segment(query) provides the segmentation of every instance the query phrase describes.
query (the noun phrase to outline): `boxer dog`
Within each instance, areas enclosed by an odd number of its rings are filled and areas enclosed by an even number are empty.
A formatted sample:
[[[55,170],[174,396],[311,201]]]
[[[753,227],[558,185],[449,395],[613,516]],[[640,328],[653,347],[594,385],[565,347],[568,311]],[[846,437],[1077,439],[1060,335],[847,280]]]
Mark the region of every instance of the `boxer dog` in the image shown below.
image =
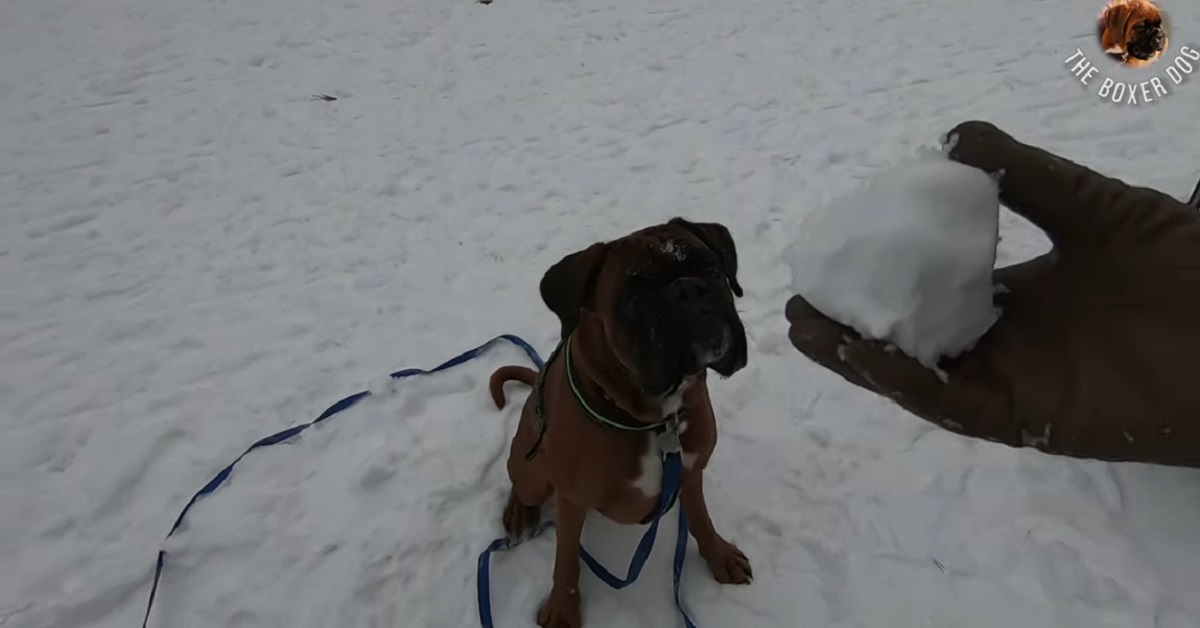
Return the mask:
[[[1105,52],[1126,66],[1135,68],[1146,67],[1159,59],[1168,46],[1169,41],[1163,13],[1151,0],[1111,0],[1100,15],[1098,27],[1102,46]]]
[[[490,393],[499,409],[505,406],[504,384],[513,379],[531,387],[510,447],[507,466],[512,488],[502,517],[506,534],[515,539],[528,535],[539,523],[541,506],[552,498],[555,510],[556,548],[552,588],[536,619],[542,628],[580,628],[581,620],[579,585],[581,533],[587,513],[592,510],[620,524],[646,524],[659,509],[663,466],[656,434],[666,424],[677,425],[683,472],[678,498],[687,513],[689,532],[715,577],[721,583],[747,584],[753,575],[746,555],[716,531],[705,502],[702,475],[717,442],[716,422],[706,383],[708,368],[727,378],[747,364],[747,340],[733,300],[744,293],[737,279],[737,253],[729,230],[718,223],[695,223],[676,218],[608,242],[597,243],[569,255],[549,268],[540,282],[541,298],[561,322],[561,342],[540,373],[521,366],[502,366],[490,378]]]

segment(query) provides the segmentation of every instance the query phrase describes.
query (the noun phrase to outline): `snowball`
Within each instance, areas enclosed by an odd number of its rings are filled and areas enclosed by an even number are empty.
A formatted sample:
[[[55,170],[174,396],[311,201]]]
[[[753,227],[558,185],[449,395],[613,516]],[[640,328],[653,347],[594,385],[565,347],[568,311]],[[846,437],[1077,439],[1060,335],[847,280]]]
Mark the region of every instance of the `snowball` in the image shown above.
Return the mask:
[[[941,152],[930,152],[898,164],[874,175],[861,189],[812,215],[802,226],[802,236],[785,251],[785,261],[792,269],[793,289],[824,315],[854,329],[865,337],[894,343],[899,349],[932,370],[941,357],[954,357],[969,349],[998,320],[999,312],[993,305],[992,272],[995,264],[999,222],[998,181],[986,172],[952,161]]]

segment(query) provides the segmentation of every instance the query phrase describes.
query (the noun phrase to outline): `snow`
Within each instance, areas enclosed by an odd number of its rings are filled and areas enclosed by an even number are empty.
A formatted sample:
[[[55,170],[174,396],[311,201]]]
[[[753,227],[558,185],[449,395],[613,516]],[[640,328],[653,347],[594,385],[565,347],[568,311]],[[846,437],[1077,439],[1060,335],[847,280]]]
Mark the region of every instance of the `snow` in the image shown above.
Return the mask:
[[[722,587],[709,580],[692,546],[681,594],[700,627],[1200,626],[1200,476],[1188,471],[1059,459],[951,435],[843,382],[803,358],[786,340],[790,273],[779,257],[811,210],[860,186],[861,180],[971,117],[992,121],[1018,137],[1126,179],[1183,197],[1195,185],[1194,75],[1155,103],[1134,107],[1112,104],[1091,91],[1107,70],[1093,44],[1095,1],[923,2],[920,11],[889,1],[10,0],[0,4],[0,624],[5,628],[123,628],[140,623],[157,552],[186,499],[256,439],[308,420],[337,400],[405,367],[430,367],[499,333],[518,333],[547,355],[558,338],[536,284],[549,264],[588,244],[679,215],[726,223],[737,242],[745,298],[738,302],[751,340],[750,366],[710,385],[722,436],[707,476],[710,509],[717,524],[755,563],[750,587]],[[484,377],[517,351],[502,348],[454,371],[399,386],[295,441],[251,453],[170,543],[162,590],[151,627],[474,626],[474,557],[500,532],[503,460],[515,408],[496,412],[488,403]],[[582,582],[586,626],[673,626],[668,541],[661,540],[639,583],[618,593],[586,575]],[[553,540],[541,537],[497,558],[492,566],[497,628],[525,626],[547,592]],[[642,530],[592,520],[584,542],[610,569],[622,567]],[[1026,222],[1002,213],[999,264],[1045,251],[1046,243]],[[1079,45],[1102,69],[1087,87],[1061,64]],[[1169,7],[1177,25],[1200,22],[1200,4]]]
[[[993,304],[992,273],[996,257],[1000,205],[998,180],[984,171],[949,160],[944,152],[928,150],[874,173],[862,187],[811,215],[799,226],[800,236],[783,254],[793,274],[792,288],[819,311],[869,338],[888,341],[929,368],[936,368],[939,358],[952,358],[971,348],[999,317]]]
[[[667,257],[679,261],[686,259],[686,252],[683,247],[676,241],[671,239],[663,242],[660,246],[660,252]]]

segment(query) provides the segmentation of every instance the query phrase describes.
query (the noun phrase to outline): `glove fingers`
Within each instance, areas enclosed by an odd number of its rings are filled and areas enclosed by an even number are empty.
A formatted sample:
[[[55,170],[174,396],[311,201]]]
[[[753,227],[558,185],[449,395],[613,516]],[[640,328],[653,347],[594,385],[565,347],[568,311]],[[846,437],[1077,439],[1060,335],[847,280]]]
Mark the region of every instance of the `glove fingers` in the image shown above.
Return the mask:
[[[950,159],[992,173],[1003,172],[1000,182],[1001,202],[1039,227],[1056,243],[1062,242],[1083,227],[1095,217],[1091,205],[1098,195],[1116,193],[1120,185],[1050,152],[1022,143],[990,123],[979,121],[969,121],[958,125],[947,134],[947,139],[954,144],[949,152]]]
[[[1159,230],[1164,221],[1194,222],[1195,213],[1177,200],[1156,190],[1132,186],[1118,179],[1106,176],[1051,152],[1019,141],[990,123],[969,121],[958,125],[947,134],[946,140],[953,143],[948,156],[953,160],[992,173],[1003,172],[999,182],[1001,202],[1042,229],[1056,245],[1108,246],[1115,233],[1128,238],[1143,230]]]
[[[872,390],[862,376],[843,359],[843,352],[849,340],[857,339],[858,335],[850,329],[835,322],[821,314],[801,297],[796,296],[787,302],[786,311],[787,317],[791,324],[789,331],[789,339],[796,348],[819,365],[838,374],[851,383]]]
[[[828,319],[816,309],[805,299],[798,294],[791,297],[787,302],[785,308],[785,315],[788,320],[794,322],[803,320],[818,319]]]
[[[944,385],[937,375],[894,347],[890,349],[882,342],[864,339],[851,329],[835,322],[823,315],[804,299],[798,295],[791,298],[786,305],[786,315],[791,324],[788,337],[800,351],[821,365],[840,374],[852,383],[900,402],[927,411],[935,409],[940,402]]]
[[[1010,288],[1019,285],[1044,274],[1054,266],[1059,257],[1058,251],[1054,249],[1037,257],[1007,266],[995,269],[993,273],[993,283]]]
[[[891,399],[907,411],[954,432],[1020,446],[1020,429],[1012,423],[1009,404],[997,388],[956,375],[953,367],[949,374],[940,374],[925,367],[917,361],[883,342],[863,339],[860,335],[822,315],[798,295],[788,302],[786,312],[791,323],[789,338],[795,347],[818,364],[836,373],[852,384]]]
[[[906,408],[930,420],[940,419],[942,402],[946,386],[936,373],[900,351],[877,342],[859,341],[850,344],[843,351],[847,363],[869,383],[871,388],[883,396],[887,396]]]
[[[879,394],[889,397],[906,410],[955,433],[1020,446],[1020,428],[1013,423],[1006,398],[995,388],[957,376],[952,372],[939,374],[897,350],[890,351],[876,343],[855,342],[843,351],[847,361]]]

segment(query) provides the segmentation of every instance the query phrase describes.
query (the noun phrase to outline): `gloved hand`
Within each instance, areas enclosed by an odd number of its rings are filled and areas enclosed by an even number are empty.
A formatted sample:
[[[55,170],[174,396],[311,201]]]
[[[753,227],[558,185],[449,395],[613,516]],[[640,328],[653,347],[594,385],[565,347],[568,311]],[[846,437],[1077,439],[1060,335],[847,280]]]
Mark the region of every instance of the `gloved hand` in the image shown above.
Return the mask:
[[[1065,456],[1200,467],[1200,212],[1156,190],[1133,187],[1016,140],[989,123],[974,121],[961,124],[949,133],[952,159],[990,172],[1003,171],[999,191],[1002,203],[1046,231],[1054,250],[1030,261],[994,271],[994,281],[1004,287],[995,299],[1003,315],[970,352],[939,364],[942,376],[878,341],[871,341],[823,316],[798,295],[785,306],[791,342],[805,355],[854,384],[891,399],[911,413],[960,434]]]

